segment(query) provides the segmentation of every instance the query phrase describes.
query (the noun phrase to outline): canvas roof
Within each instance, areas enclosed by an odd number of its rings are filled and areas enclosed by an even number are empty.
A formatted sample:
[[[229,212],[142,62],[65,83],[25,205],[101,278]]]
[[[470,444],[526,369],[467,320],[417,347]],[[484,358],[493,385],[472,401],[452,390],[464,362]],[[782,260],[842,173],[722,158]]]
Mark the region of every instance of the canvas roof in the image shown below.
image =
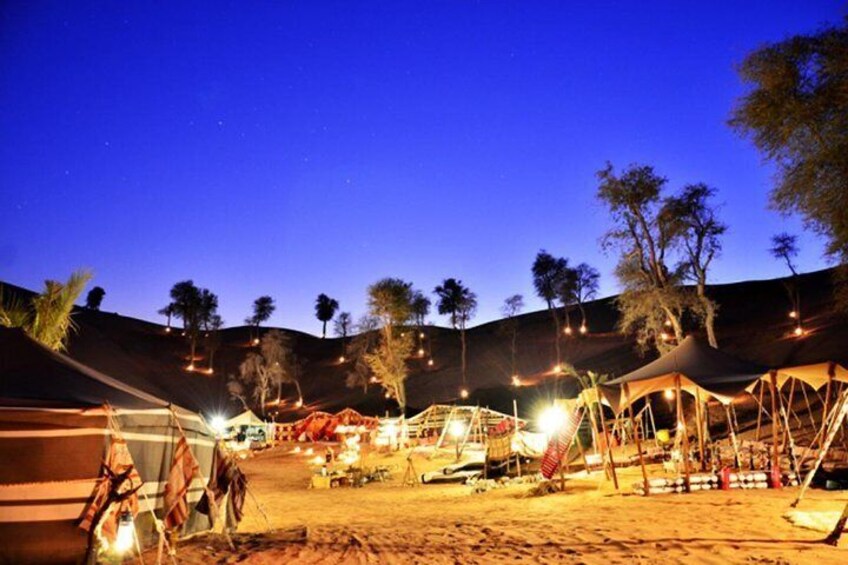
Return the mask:
[[[236,427],[244,425],[249,426],[264,426],[265,422],[258,417],[252,410],[247,410],[227,421],[227,427]]]
[[[689,336],[671,351],[652,362],[623,376],[608,382],[603,390],[615,411],[619,412],[638,399],[652,393],[674,388],[676,375],[681,375],[681,388],[693,395],[698,395],[704,400],[711,396],[726,404],[769,371],[767,367],[740,359],[710,346],[697,338]],[[621,389],[624,384],[628,385],[630,393],[628,398],[624,398]]]
[[[28,337],[21,329],[0,328],[0,405],[54,408],[72,408],[101,406],[107,402],[116,408],[135,409],[163,408],[169,405],[167,401],[141,391],[86,366],[60,353],[52,351]]]

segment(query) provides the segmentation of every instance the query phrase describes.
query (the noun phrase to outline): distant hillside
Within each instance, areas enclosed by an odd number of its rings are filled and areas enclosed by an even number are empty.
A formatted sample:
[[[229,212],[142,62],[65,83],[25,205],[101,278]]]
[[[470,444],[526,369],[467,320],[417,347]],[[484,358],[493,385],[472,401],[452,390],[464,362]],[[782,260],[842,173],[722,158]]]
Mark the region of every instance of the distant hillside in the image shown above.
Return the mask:
[[[222,346],[216,355],[215,375],[185,372],[187,346],[179,331],[166,333],[164,326],[110,313],[79,309],[74,317],[80,329],[70,339],[69,354],[80,361],[139,388],[205,414],[234,413],[240,409],[227,395],[226,376],[235,373],[251,346],[246,326],[222,330]],[[811,333],[801,339],[790,335],[793,325],[787,314],[789,307],[782,279],[711,286],[709,293],[720,305],[717,330],[720,348],[773,367],[828,359],[848,361],[848,322],[833,311],[832,272],[827,270],[801,276],[804,325]],[[470,402],[511,412],[512,398],[518,397],[521,410],[528,410],[538,396],[558,390],[563,394],[574,388],[570,378],[557,378],[551,371],[554,361],[552,320],[548,311],[538,311],[519,316],[518,373],[534,386],[511,388],[509,337],[501,332],[499,321],[476,326],[467,331]],[[301,332],[283,329],[290,336],[297,356],[307,361],[302,385],[308,409],[336,410],[347,405],[376,415],[394,407],[377,388],[371,387],[368,394],[345,387],[345,376],[349,366],[338,361],[343,349],[340,338],[321,339]],[[631,339],[616,332],[618,316],[613,297],[587,304],[590,334],[562,339],[563,360],[580,369],[620,376],[651,359],[640,356]],[[456,402],[461,385],[459,333],[446,328],[430,327],[427,331],[435,365],[428,366],[425,358],[411,360],[412,373],[408,382],[408,396],[411,407],[423,408],[433,402]],[[284,391],[289,403],[281,408],[280,419],[291,419],[297,416],[292,404],[296,394],[292,386]],[[4,296],[30,292],[4,283]]]

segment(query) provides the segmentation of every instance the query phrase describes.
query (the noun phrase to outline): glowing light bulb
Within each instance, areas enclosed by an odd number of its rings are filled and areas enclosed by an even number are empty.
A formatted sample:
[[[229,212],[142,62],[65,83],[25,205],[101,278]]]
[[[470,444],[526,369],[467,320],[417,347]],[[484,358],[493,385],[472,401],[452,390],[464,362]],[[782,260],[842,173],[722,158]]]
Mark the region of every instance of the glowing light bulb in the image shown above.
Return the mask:
[[[208,368],[206,372],[210,375],[214,374],[214,369],[210,367],[211,368]]]
[[[566,326],[565,330],[564,328],[564,333],[567,335],[572,335],[572,329],[570,326]]]
[[[459,420],[455,420],[450,423],[449,432],[452,437],[457,438],[462,437],[465,433],[466,428],[465,423]]]
[[[522,384],[519,376],[517,375],[513,375],[511,379],[511,381],[512,385],[516,387],[520,387]]]
[[[339,362],[341,363],[345,363],[346,359],[344,355],[343,355],[339,357]]]
[[[260,339],[258,338],[254,338],[252,341],[252,345],[257,346],[255,345],[259,345],[260,341]]]
[[[672,322],[670,319],[666,319],[664,323],[664,324],[666,327],[670,327],[672,326]]]
[[[125,512],[120,515],[116,539],[113,548],[117,553],[122,554],[131,550],[135,543],[135,531],[132,514],[129,512]]]
[[[170,333],[171,331],[171,327],[166,327],[165,329],[165,333]]]
[[[191,372],[195,370],[195,365],[192,363],[190,363],[186,368],[187,371]]]
[[[428,360],[427,364],[432,367],[434,365],[434,361],[432,358]]]
[[[552,369],[554,373],[561,373],[563,370],[562,366],[560,364],[556,364]]]
[[[296,402],[295,404],[296,408],[300,408],[303,406],[303,402],[302,398],[299,398]]]
[[[665,332],[661,332],[659,338],[663,341],[667,341],[669,338],[669,334],[668,334]]]
[[[386,399],[390,399],[391,398],[391,394],[390,392],[386,392],[384,396],[385,396]]]
[[[419,348],[418,352],[418,356],[421,357],[423,357],[425,353],[425,352],[423,348]]]
[[[464,399],[467,399],[469,395],[469,393],[467,389],[464,388],[460,390],[460,397]]]
[[[794,310],[793,310],[789,312],[789,318],[796,319],[797,317],[797,312]]]
[[[666,400],[670,400],[674,399],[675,395],[674,391],[670,389],[666,389],[663,394],[663,395]]]
[[[804,331],[802,327],[801,326],[797,326],[794,331],[794,334],[797,336],[802,336],[804,333]]]
[[[550,437],[557,432],[565,423],[567,419],[565,412],[558,406],[550,406],[542,411],[538,419],[539,428]]]
[[[579,331],[580,333],[585,335],[588,331],[588,329],[586,325],[585,324],[580,326]]]
[[[371,383],[375,384],[379,382],[378,378],[375,376],[373,376],[369,379],[370,383]]]
[[[423,332],[419,333],[419,339],[423,339],[425,338],[425,334]]]

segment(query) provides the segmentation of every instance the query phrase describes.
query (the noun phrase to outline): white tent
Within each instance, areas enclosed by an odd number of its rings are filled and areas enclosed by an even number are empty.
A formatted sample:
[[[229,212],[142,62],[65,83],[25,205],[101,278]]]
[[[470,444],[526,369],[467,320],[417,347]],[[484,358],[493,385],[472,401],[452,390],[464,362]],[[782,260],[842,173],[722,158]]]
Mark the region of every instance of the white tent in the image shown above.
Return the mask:
[[[232,418],[226,422],[226,428],[239,428],[242,426],[266,426],[266,423],[257,416],[251,410],[247,410],[242,413]]]

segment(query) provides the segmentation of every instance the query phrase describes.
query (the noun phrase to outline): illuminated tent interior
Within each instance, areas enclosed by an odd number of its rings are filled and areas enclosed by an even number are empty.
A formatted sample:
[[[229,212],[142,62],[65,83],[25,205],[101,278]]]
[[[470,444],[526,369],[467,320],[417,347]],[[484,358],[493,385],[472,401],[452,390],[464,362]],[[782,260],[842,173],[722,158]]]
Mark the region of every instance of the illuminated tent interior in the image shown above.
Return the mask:
[[[177,423],[182,429],[205,478],[195,478],[188,491],[189,508],[199,499],[212,468],[214,438],[200,416],[129,386],[38,344],[18,329],[0,328],[0,462],[0,528],[0,563],[82,562],[88,546],[88,534],[77,526],[88,507],[101,476],[101,462],[105,459],[113,432],[109,422],[111,416],[126,441],[136,469],[145,483],[141,487],[136,529],[143,542],[157,538],[144,496],[161,518],[165,486],[179,433]],[[208,517],[191,510],[183,534],[209,529]]]

